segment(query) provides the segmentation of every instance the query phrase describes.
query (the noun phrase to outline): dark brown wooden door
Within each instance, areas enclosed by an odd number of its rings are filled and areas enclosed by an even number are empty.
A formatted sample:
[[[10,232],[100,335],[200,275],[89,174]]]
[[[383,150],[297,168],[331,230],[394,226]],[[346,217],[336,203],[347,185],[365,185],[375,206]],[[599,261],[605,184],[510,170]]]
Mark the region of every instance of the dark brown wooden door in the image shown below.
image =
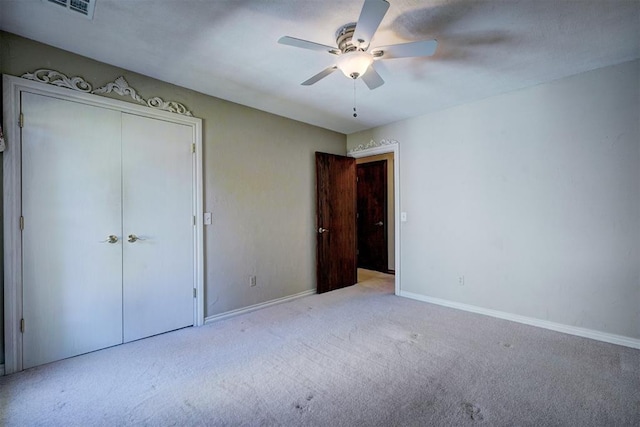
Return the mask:
[[[388,272],[387,228],[387,160],[357,164],[357,199],[358,221],[358,267],[384,272]]]
[[[316,152],[317,225],[317,292],[321,293],[349,286],[357,282],[356,252],[357,248],[356,223],[356,163],[354,158]]]

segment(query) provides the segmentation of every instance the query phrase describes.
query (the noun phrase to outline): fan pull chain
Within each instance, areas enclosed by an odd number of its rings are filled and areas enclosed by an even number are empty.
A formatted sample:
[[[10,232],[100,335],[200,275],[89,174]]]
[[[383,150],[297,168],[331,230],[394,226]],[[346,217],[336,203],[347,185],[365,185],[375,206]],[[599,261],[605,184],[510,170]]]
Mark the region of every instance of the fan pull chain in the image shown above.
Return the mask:
[[[354,91],[353,116],[355,118],[357,117],[356,102],[356,79],[354,79],[353,82],[354,87]]]

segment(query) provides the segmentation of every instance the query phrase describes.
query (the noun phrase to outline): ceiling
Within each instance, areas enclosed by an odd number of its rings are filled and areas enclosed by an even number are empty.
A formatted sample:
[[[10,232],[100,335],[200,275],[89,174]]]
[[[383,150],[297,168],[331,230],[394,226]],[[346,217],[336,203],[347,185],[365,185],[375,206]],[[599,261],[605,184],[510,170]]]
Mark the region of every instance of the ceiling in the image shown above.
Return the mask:
[[[302,82],[335,62],[334,55],[277,44],[278,39],[285,35],[334,46],[336,31],[345,24],[358,20],[363,0],[96,0],[94,20],[89,19],[43,0],[0,0],[0,29],[88,57],[217,97],[346,134],[378,126],[640,57],[640,0],[503,0],[499,1],[435,0],[389,0],[390,7],[371,43],[375,46],[436,38],[439,44],[435,56],[418,59],[394,59],[376,62],[376,68],[386,83],[371,92],[361,80],[356,81],[357,119],[352,116],[354,97],[354,83],[338,71],[312,86],[300,86]]]

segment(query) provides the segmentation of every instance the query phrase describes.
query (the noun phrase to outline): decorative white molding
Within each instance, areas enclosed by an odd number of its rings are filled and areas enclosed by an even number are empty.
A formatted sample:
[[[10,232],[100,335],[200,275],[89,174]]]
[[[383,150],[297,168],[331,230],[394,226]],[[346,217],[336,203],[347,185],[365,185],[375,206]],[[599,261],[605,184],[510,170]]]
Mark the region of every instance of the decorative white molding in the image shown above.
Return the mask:
[[[40,82],[54,85],[82,92],[89,93],[92,91],[92,86],[85,80],[78,76],[70,78],[63,74],[53,70],[43,69],[39,69],[31,73],[26,73],[21,76],[23,78]]]
[[[158,97],[153,97],[146,101],[147,106],[171,112],[188,116],[192,116],[192,114],[183,104],[173,101],[164,101]]]
[[[416,300],[451,308],[484,315],[537,327],[586,338],[637,349],[640,349],[640,339],[623,336],[570,325],[563,324],[544,320],[510,313],[442,299],[430,297],[405,291],[401,291],[400,296]]]
[[[134,88],[130,87],[127,81],[122,76],[117,78],[114,82],[109,83],[99,88],[92,91],[91,93],[96,94],[104,94],[114,92],[122,96],[130,96],[137,102],[142,104],[146,104],[145,100],[139,96]]]
[[[304,291],[299,293],[284,297],[253,305],[219,314],[206,317],[204,323],[207,324],[216,321],[236,316],[254,311],[274,305],[275,305],[290,301],[311,295],[316,294],[316,289]]]
[[[118,77],[115,81],[93,90],[91,84],[79,76],[73,77],[69,77],[55,70],[43,69],[39,69],[32,73],[26,73],[21,76],[23,78],[83,92],[95,94],[107,94],[113,92],[122,96],[130,96],[134,101],[152,108],[192,117],[192,113],[182,104],[175,101],[165,101],[158,97],[153,97],[147,100],[141,97],[134,88],[131,87],[123,76]]]
[[[376,148],[392,145],[397,145],[399,141],[395,140],[390,140],[384,139],[378,142],[372,139],[368,143],[364,144],[360,144],[347,152],[350,154],[357,152],[371,149]]]

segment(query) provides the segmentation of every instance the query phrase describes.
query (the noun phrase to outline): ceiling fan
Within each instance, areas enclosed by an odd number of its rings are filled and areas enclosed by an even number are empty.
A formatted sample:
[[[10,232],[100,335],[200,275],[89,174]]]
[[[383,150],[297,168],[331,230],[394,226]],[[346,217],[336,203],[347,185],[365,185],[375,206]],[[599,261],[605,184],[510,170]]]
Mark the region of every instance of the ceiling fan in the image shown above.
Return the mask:
[[[373,64],[375,60],[415,57],[426,57],[434,54],[437,46],[437,40],[427,40],[370,48],[370,43],[389,7],[389,3],[385,0],[365,0],[358,22],[344,25],[338,31],[336,37],[337,48],[288,36],[281,37],[277,43],[301,48],[325,52],[337,56],[335,64],[325,69],[302,83],[302,85],[311,85],[326,77],[339,68],[345,75],[353,80],[361,78],[371,91],[382,85],[384,81],[374,68]]]

